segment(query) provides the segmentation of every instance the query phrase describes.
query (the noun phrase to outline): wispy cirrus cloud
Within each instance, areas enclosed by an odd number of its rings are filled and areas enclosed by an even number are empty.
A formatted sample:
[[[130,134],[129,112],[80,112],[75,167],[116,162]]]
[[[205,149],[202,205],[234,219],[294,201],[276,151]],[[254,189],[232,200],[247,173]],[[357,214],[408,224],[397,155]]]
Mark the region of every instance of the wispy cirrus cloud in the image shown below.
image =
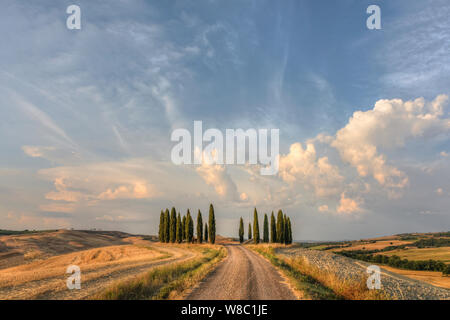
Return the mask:
[[[450,24],[448,17],[450,13],[450,4],[444,0],[430,0],[418,2],[397,2],[398,9],[403,11],[404,15],[395,19],[390,19],[386,29],[386,41],[378,48],[376,56],[379,63],[387,69],[382,79],[389,88],[404,92],[411,90],[424,94],[433,95],[437,92],[443,92],[448,94],[450,66],[450,32],[449,34]]]

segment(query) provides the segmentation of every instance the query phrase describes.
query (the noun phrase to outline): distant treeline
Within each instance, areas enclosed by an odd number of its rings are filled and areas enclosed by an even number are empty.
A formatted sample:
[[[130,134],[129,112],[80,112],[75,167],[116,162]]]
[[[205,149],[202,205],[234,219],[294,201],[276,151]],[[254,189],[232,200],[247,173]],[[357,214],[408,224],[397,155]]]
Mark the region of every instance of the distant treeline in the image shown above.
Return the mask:
[[[45,233],[58,231],[57,229],[53,230],[23,230],[19,231],[7,230],[0,229],[0,235],[17,235],[28,234],[41,233]]]
[[[394,245],[385,247],[382,249],[369,251],[373,253],[378,252],[384,252],[401,249],[404,249],[408,247],[426,248],[429,247],[445,247],[450,246],[450,238],[430,238],[426,239],[421,239],[416,241],[412,243],[400,245]]]
[[[192,243],[196,242],[199,243],[206,242],[215,243],[216,233],[216,226],[215,221],[214,208],[212,204],[210,204],[209,213],[209,221],[203,225],[203,221],[201,211],[198,210],[197,218],[196,239],[194,236],[194,222],[189,209],[187,210],[187,214],[181,218],[180,212],[176,213],[176,210],[173,206],[169,214],[169,209],[163,210],[161,211],[159,227],[159,241],[165,243],[181,243],[184,241],[187,243]]]
[[[269,230],[269,225],[268,218],[267,214],[264,215],[263,230],[263,235],[262,242],[265,243],[278,243],[291,244],[293,240],[292,235],[292,227],[290,218],[283,214],[282,210],[278,211],[277,219],[275,219],[274,212],[272,211],[270,222],[270,233]],[[248,224],[248,238],[249,240],[253,239],[255,244],[259,243],[261,239],[260,237],[259,224],[257,209],[255,207],[254,211],[253,228],[253,234],[251,223]],[[244,223],[241,216],[239,226],[239,239],[241,243],[244,241]]]
[[[402,259],[396,255],[388,256],[380,254],[373,254],[382,251],[380,250],[374,250],[370,251],[364,250],[352,250],[350,251],[341,251],[336,253],[347,257],[364,261],[373,263],[384,264],[392,267],[411,270],[426,271],[438,271],[443,272],[444,275],[450,275],[450,265],[446,265],[444,262],[436,260],[414,260]]]
[[[298,246],[304,248],[310,248],[314,247],[323,246],[323,248],[321,249],[316,249],[315,247],[316,250],[323,251],[330,250],[338,248],[349,247],[352,245],[351,242],[338,242],[335,241],[331,242],[304,242],[298,243]]]
[[[431,238],[427,239],[421,239],[413,243],[412,245],[418,247],[418,248],[433,247],[445,247],[450,246],[450,238]]]
[[[387,246],[381,249],[375,250],[364,250],[365,253],[372,252],[370,253],[384,252],[401,249],[404,249],[408,247],[426,248],[429,247],[446,247],[450,246],[450,238],[434,238],[420,239],[418,240],[414,237],[408,238],[406,237],[401,240],[417,240],[412,243],[405,244],[399,245],[393,245]],[[320,242],[318,243],[302,243],[299,245],[306,248],[315,247],[321,245],[326,246],[321,250],[332,250],[332,249],[349,247],[353,244],[350,242]],[[376,240],[372,240],[367,243],[376,243]],[[446,235],[448,233],[442,233],[442,235]]]

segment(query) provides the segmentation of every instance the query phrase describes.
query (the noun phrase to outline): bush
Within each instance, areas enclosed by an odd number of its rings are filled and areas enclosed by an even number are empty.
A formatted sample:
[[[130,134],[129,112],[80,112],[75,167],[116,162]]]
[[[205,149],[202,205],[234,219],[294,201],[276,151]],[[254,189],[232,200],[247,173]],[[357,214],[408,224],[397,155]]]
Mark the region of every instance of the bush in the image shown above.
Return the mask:
[[[345,251],[335,252],[347,257],[368,262],[383,264],[393,267],[398,268],[410,270],[425,271],[442,271],[445,275],[445,272],[449,272],[448,270],[449,266],[447,266],[444,262],[436,260],[423,260],[411,261],[407,259],[402,259],[396,255],[391,256],[387,256],[379,254],[375,255],[373,253],[379,252],[379,250],[375,250],[368,253],[367,251],[359,250],[352,251]]]
[[[446,276],[450,276],[450,265],[447,265],[443,271],[443,275]]]

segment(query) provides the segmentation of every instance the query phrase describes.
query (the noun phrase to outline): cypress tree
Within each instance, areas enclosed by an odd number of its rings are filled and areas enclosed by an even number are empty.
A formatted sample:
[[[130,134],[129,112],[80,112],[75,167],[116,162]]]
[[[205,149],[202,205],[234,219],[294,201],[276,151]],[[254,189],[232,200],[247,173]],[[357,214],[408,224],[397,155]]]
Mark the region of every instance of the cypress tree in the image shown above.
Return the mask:
[[[165,212],[164,225],[164,239],[167,244],[170,240],[170,216],[169,211],[167,208]]]
[[[198,243],[202,243],[203,239],[203,224],[201,212],[202,211],[198,210],[197,223],[197,241]]]
[[[267,214],[265,214],[264,217],[263,234],[263,241],[264,243],[268,243],[269,241],[269,227]]]
[[[215,243],[216,229],[215,221],[214,208],[212,204],[210,204],[209,213],[209,223],[208,221],[209,229],[209,239],[210,243],[214,244]]]
[[[255,244],[257,244],[260,242],[260,238],[259,225],[258,216],[256,208],[254,210],[254,217],[253,234],[253,239]]]
[[[185,224],[186,230],[185,229],[186,234],[186,242],[188,243],[192,243],[193,241],[193,220],[189,209],[187,210],[186,219],[186,226]]]
[[[292,228],[290,217],[288,217],[288,226],[289,242],[287,243],[292,244],[293,241]]]
[[[284,243],[284,235],[283,230],[284,232],[284,225],[282,209],[278,211],[277,220],[277,229],[276,227],[277,241],[279,243]]]
[[[159,231],[158,235],[159,239],[160,242],[164,242],[164,214],[163,210],[161,210],[159,226]]]
[[[186,216],[184,215],[182,219],[182,240],[186,240]]]
[[[178,213],[176,225],[176,239],[177,243],[181,243],[183,239],[182,238],[182,222],[180,213]]]
[[[252,238],[252,234],[251,223],[249,223],[248,228],[248,240],[251,240]]]
[[[284,244],[288,244],[289,239],[288,222],[287,217],[288,216],[284,215],[284,221],[283,219],[284,225]]]
[[[170,242],[173,243],[176,241],[176,221],[177,223],[176,211],[174,207],[172,207],[170,217],[170,231],[169,229]]]
[[[190,212],[188,208],[186,216],[185,232],[186,238],[186,242],[189,243],[189,230],[190,216]]]
[[[239,239],[240,243],[243,243],[244,239],[244,226],[242,217],[240,218],[239,229]]]
[[[273,243],[277,242],[276,227],[276,223],[274,213],[272,210],[270,226],[271,231],[270,238],[270,242]]]
[[[194,222],[192,216],[190,216],[189,219],[189,241],[191,244],[194,240]]]
[[[205,221],[204,236],[204,240],[207,244],[208,240],[208,225]]]

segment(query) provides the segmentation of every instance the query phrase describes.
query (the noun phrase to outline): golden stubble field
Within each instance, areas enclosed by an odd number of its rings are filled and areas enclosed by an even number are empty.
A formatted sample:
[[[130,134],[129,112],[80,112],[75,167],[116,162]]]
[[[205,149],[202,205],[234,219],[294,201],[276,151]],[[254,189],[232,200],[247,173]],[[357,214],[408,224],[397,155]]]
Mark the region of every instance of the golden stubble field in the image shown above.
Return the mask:
[[[198,252],[181,245],[162,245],[156,242],[144,240],[140,237],[131,236],[121,233],[110,233],[61,230],[54,232],[40,234],[0,237],[0,244],[3,256],[0,268],[0,299],[80,299],[87,298],[118,281],[124,281],[140,274],[156,266],[186,260],[196,256]],[[81,270],[81,290],[67,290],[66,280],[69,275],[66,271],[69,265],[78,265]]]

